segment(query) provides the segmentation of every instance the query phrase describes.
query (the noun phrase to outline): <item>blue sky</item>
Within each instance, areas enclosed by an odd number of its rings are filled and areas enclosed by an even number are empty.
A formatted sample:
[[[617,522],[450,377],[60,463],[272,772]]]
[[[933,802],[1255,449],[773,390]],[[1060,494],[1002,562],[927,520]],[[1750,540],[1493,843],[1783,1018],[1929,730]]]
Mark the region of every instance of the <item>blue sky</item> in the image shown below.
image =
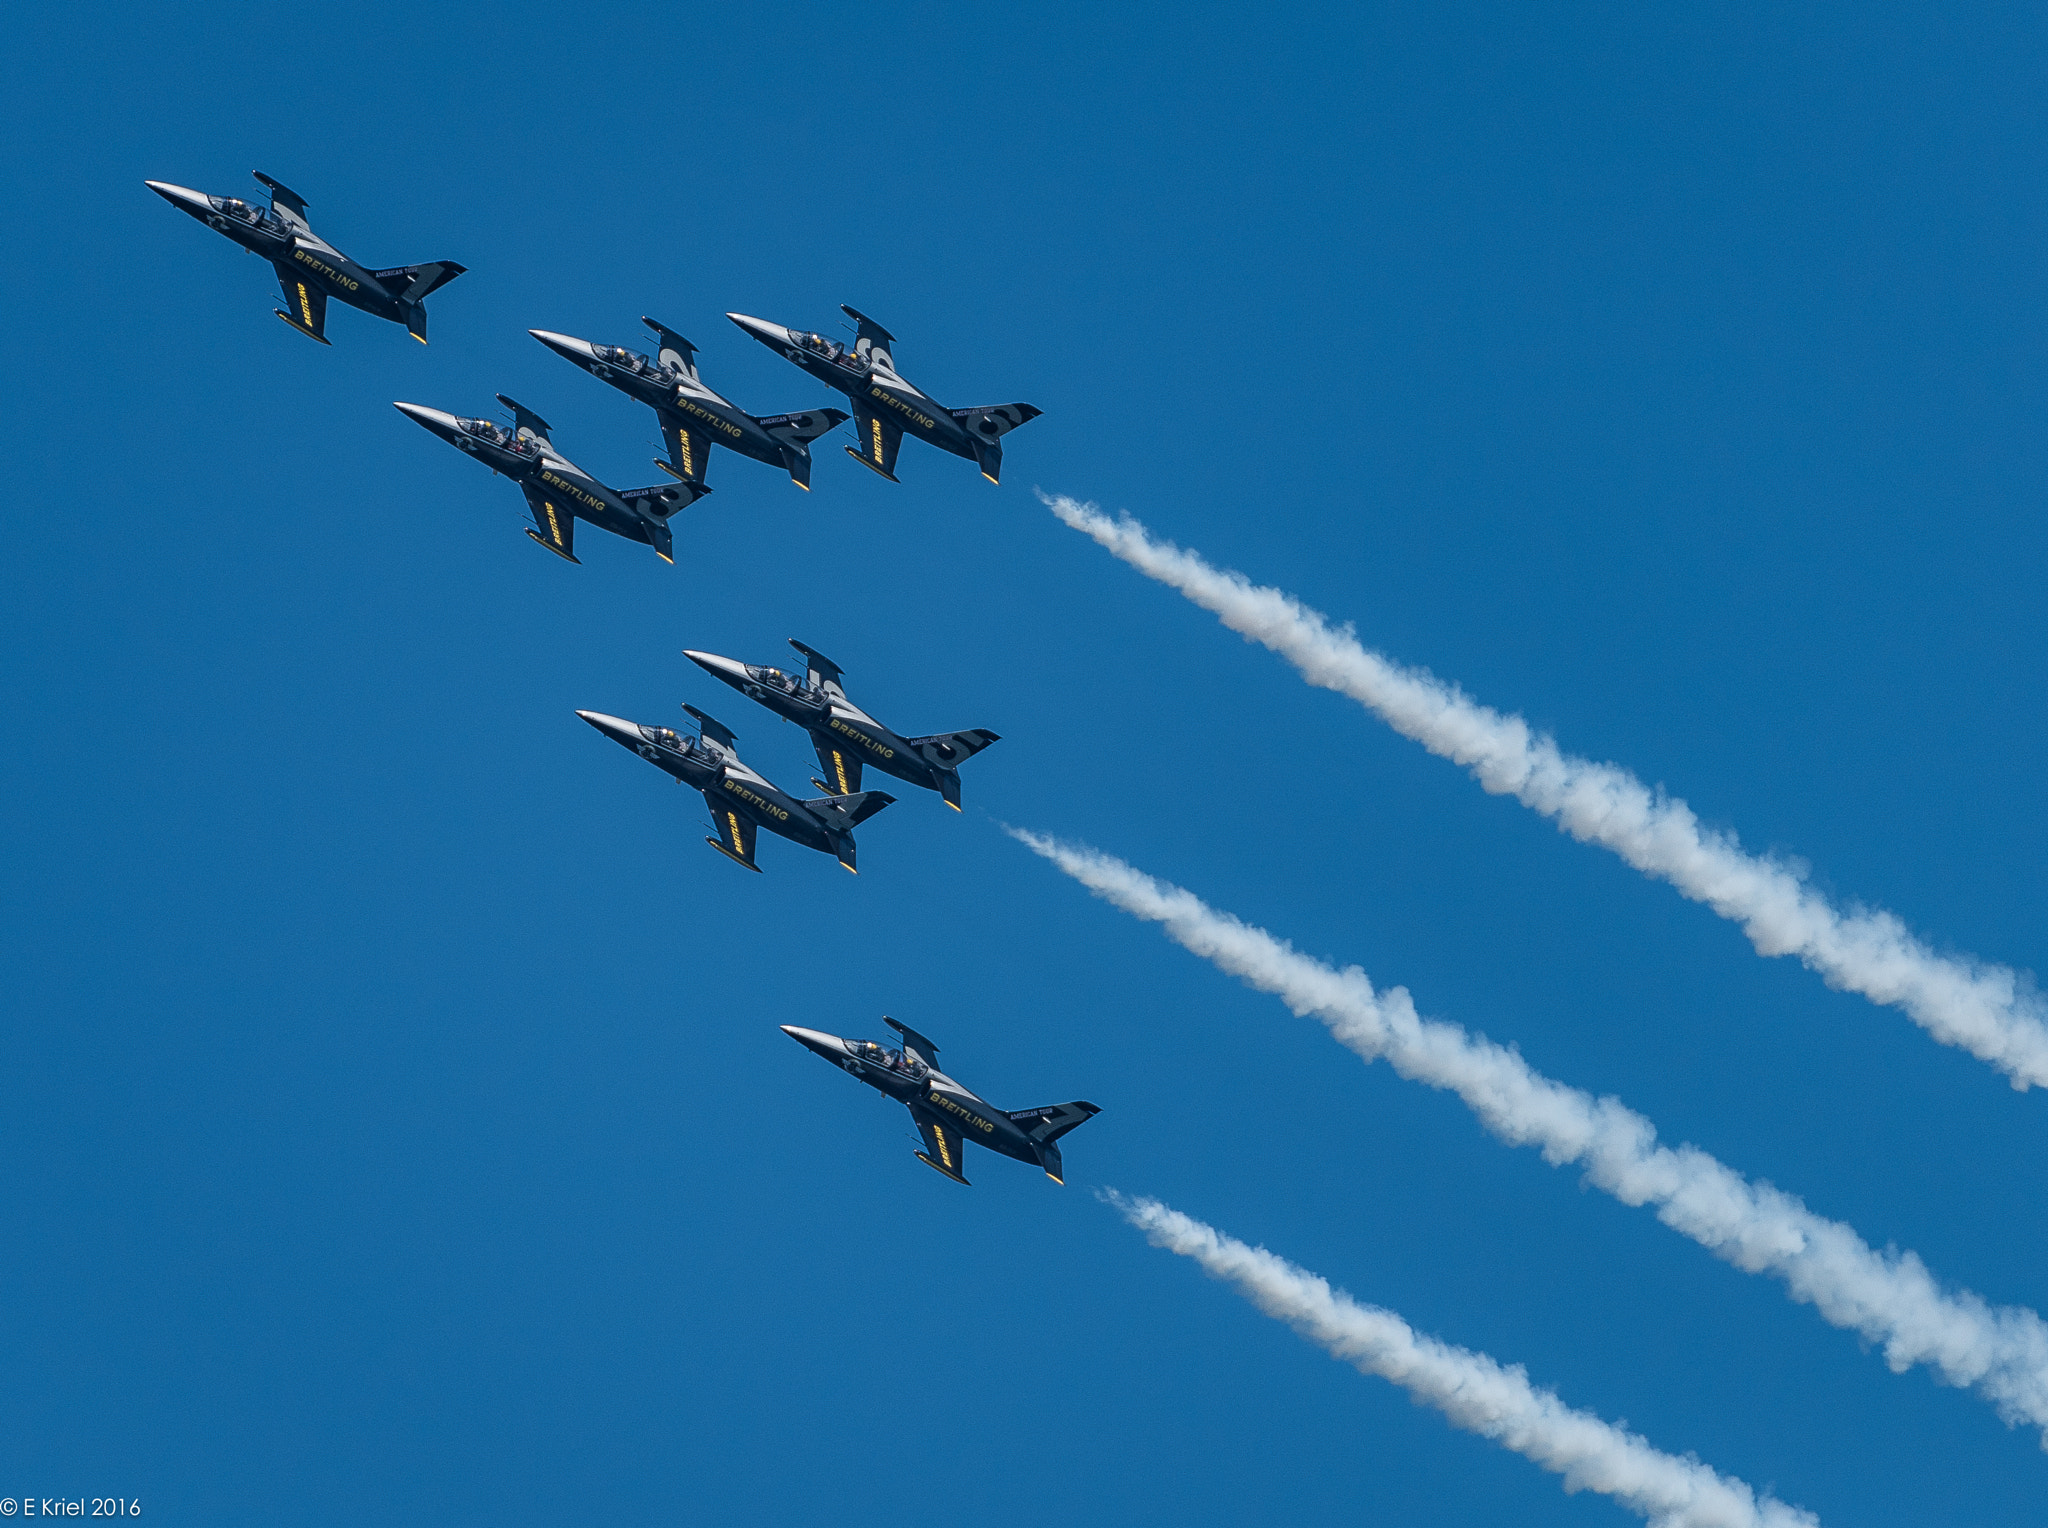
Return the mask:
[[[2048,1460],[1972,1397],[1886,1368],[1813,1314],[1478,1126],[1089,897],[999,833],[1007,821],[1088,840],[1495,1038],[1998,1302],[2048,1306],[2048,1101],[1788,963],[1759,961],[1738,931],[1469,781],[1056,523],[1032,487],[1099,501],[1357,625],[1361,638],[1669,788],[1750,846],[1802,857],[1831,894],[1891,907],[1938,944],[2033,969],[2048,921],[2039,602],[2048,374],[2047,23],[2031,8],[1521,7],[684,9],[369,6],[342,13],[175,6],[19,14],[6,63],[8,538],[0,598],[0,991],[7,993],[0,1137],[0,1495],[138,1496],[158,1522],[899,1521],[907,1508],[1132,1523],[1630,1522],[1327,1358],[1125,1227],[1090,1188],[1155,1194],[1642,1431],[1842,1524],[2015,1523],[2038,1513]],[[677,527],[677,566],[593,533],[570,568],[519,535],[519,498],[392,411],[394,398],[478,413],[502,390],[546,414],[567,454],[614,484],[651,481],[652,419],[542,349],[526,328],[635,341],[649,312],[695,340],[707,380],[758,414],[830,400],[721,317],[729,308],[826,328],[845,301],[889,325],[904,372],[949,404],[1036,402],[993,489],[967,463],[907,444],[895,487],[822,450],[813,494],[731,455]],[[775,662],[795,635],[839,661],[855,697],[905,732],[991,727],[1004,741],[968,765],[963,816],[913,791],[861,832],[861,877],[776,840],[749,877],[701,846],[701,807],[575,720],[578,706],[660,721],[707,707],[771,779],[802,784],[802,737],[689,666],[686,645]],[[917,1165],[908,1120],[776,1033],[785,1022],[880,1038],[885,1011],[931,1034],[959,1076],[1007,1108],[1086,1097],[1105,1111],[1065,1143],[1069,1186],[988,1156],[963,1192]],[[470,272],[433,299],[432,347],[338,307],[320,349],[277,323],[269,273],[144,190],[145,177],[247,195],[259,168],[303,192],[319,230],[370,265],[456,259]]]

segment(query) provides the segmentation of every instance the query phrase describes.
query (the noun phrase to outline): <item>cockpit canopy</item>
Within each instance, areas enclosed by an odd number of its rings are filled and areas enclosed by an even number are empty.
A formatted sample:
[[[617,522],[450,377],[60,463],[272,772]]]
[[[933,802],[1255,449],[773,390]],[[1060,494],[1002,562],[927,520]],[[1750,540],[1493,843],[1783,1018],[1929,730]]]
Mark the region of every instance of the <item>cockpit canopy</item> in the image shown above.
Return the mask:
[[[883,1047],[872,1041],[848,1039],[844,1043],[849,1053],[856,1060],[894,1071],[902,1075],[921,1080],[928,1075],[930,1069],[925,1063],[894,1049]]]
[[[639,729],[644,738],[649,742],[677,753],[687,756],[693,753],[695,746],[692,741],[683,737],[672,729],[642,725]]]
[[[209,203],[219,212],[271,232],[283,232],[285,225],[271,210],[256,207],[237,198],[208,196]]]
[[[463,431],[503,450],[526,455],[537,454],[538,448],[531,438],[514,434],[491,420],[479,418],[462,418],[457,421]]]
[[[798,698],[815,698],[816,692],[802,680],[773,667],[746,665],[748,675],[758,683]]]
[[[633,372],[648,375],[659,375],[662,370],[651,358],[623,347],[592,345],[592,352],[598,358]]]
[[[815,332],[799,332],[792,335],[796,344],[831,361],[840,361],[845,355],[845,347],[835,341],[827,339]]]

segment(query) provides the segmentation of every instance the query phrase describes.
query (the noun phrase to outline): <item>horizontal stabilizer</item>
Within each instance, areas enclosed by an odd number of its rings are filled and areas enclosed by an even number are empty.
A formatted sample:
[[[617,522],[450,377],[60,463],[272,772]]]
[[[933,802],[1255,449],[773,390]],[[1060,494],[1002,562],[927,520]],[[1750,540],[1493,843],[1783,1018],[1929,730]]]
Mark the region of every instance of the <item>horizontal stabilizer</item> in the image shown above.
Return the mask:
[[[844,423],[850,416],[839,409],[819,409],[762,418],[758,422],[763,429],[785,443],[804,444]]]
[[[1043,411],[1028,402],[950,410],[952,416],[973,435],[991,441],[1040,416]]]
[[[985,729],[971,729],[965,731],[912,738],[907,740],[927,761],[941,767],[951,767],[1000,740],[999,735]]]
[[[863,791],[845,795],[830,795],[805,801],[805,805],[830,811],[836,809],[846,814],[852,826],[857,826],[893,803],[896,798],[882,791]]]
[[[466,272],[466,267],[452,262],[432,262],[377,271],[372,273],[380,284],[402,303],[415,304],[423,301],[427,295]]]
[[[664,519],[689,505],[709,490],[702,485],[680,479],[677,484],[661,484],[618,491],[618,497],[630,505],[647,513]]]
[[[1086,1101],[1076,1101],[1062,1104],[1008,1112],[1007,1117],[1021,1128],[1035,1144],[1050,1144],[1100,1112],[1098,1107]]]

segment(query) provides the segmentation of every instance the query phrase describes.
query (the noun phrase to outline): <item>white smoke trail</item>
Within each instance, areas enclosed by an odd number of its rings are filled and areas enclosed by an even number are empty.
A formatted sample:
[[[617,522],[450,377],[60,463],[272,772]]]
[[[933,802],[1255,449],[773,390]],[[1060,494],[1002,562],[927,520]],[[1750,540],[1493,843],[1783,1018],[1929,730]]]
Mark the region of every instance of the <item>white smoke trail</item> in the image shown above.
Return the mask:
[[[1597,1098],[1538,1073],[1516,1052],[1445,1021],[1421,1019],[1404,987],[1379,993],[1357,966],[1340,971],[1297,952],[1291,945],[1099,851],[1011,828],[1010,833],[1115,907],[1162,926],[1172,940],[1257,989],[1279,996],[1296,1015],[1317,1017],[1341,1043],[1369,1061],[1384,1057],[1401,1076],[1456,1093],[1492,1133],[1512,1145],[1535,1145],[1551,1165],[1580,1164],[1588,1181],[1629,1206],[1653,1205],[1660,1220],[1746,1272],[1771,1274],[1830,1323],[1880,1345],[1894,1373],[1925,1364],[1946,1384],[1976,1390],[2008,1421],[2042,1428],[2048,1449],[2048,1324],[2026,1307],[1993,1307],[1973,1292],[1944,1290],[1914,1252],[1875,1251],[1847,1225],[1815,1215],[1795,1196],[1747,1179],[1696,1147],[1659,1145],[1654,1124],[1611,1097]]]
[[[1619,767],[1569,756],[1518,716],[1501,715],[1423,670],[1405,668],[1359,644],[1350,627],[1332,628],[1324,616],[1276,588],[1254,585],[1240,573],[1210,566],[1199,555],[1155,538],[1128,514],[1113,521],[1095,506],[1040,494],[1055,515],[1146,575],[1173,587],[1237,632],[1287,658],[1310,684],[1344,693],[1432,752],[1465,766],[1490,794],[1508,793],[1582,841],[1599,844],[1740,926],[1763,956],[1796,955],[1830,985],[1902,1010],[1940,1042],[1964,1049],[2005,1073],[2017,1090],[2048,1082],[2048,1010],[2028,981],[2008,967],[1936,953],[1888,911],[1839,911],[1783,864],[1743,852],[1734,836],[1706,829],[1684,801],[1664,796]]]
[[[1256,1306],[1365,1373],[1385,1378],[1444,1414],[1454,1425],[1499,1443],[1563,1478],[1566,1491],[1590,1490],[1610,1497],[1659,1528],[1816,1528],[1813,1514],[1756,1493],[1746,1482],[1721,1475],[1694,1457],[1664,1454],[1639,1436],[1564,1404],[1554,1392],[1533,1387],[1524,1369],[1419,1334],[1392,1311],[1358,1303],[1323,1279],[1261,1248],[1250,1247],[1153,1199],[1130,1200],[1112,1191],[1104,1195],[1157,1246],[1195,1260],[1209,1273],[1236,1286]]]

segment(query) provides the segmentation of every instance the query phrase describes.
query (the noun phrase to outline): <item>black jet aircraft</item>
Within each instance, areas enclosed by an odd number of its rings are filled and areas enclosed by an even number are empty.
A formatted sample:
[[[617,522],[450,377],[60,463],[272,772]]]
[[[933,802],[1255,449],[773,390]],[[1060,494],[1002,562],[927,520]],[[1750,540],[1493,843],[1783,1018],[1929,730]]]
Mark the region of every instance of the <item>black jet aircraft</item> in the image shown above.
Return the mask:
[[[673,563],[673,537],[668,518],[709,490],[699,485],[663,485],[616,491],[568,461],[551,445],[548,422],[501,393],[497,399],[514,414],[515,429],[509,431],[487,418],[464,418],[421,405],[397,402],[395,408],[520,486],[537,527],[526,532],[532,539],[571,562],[580,562],[573,553],[573,524],[579,518],[627,539],[650,544],[663,559]]]
[[[842,305],[859,326],[853,351],[821,336],[737,313],[727,315],[735,324],[851,400],[860,447],[847,447],[848,454],[892,481],[899,444],[905,432],[976,463],[991,482],[999,481],[1002,452],[1000,436],[1040,415],[1041,409],[1022,403],[949,410],[915,387],[895,371],[891,349],[895,338],[867,316]]]
[[[168,201],[275,266],[287,306],[276,314],[300,333],[327,345],[324,330],[328,297],[403,326],[422,343],[426,343],[425,297],[467,269],[453,262],[438,262],[373,271],[360,266],[310,230],[304,198],[260,171],[254,178],[270,191],[271,207],[265,210],[233,197],[217,196],[155,180],[144,183]]]
[[[787,794],[739,760],[733,733],[714,719],[687,704],[683,708],[699,725],[701,736],[692,740],[666,728],[642,725],[600,713],[579,710],[577,714],[597,730],[645,758],[684,784],[701,791],[711,812],[716,835],[705,842],[750,870],[760,870],[753,860],[759,826],[797,843],[834,855],[849,872],[856,871],[853,829],[896,799],[882,792],[857,792],[805,800]]]
[[[915,1152],[919,1160],[964,1186],[963,1146],[970,1141],[1018,1160],[1040,1165],[1054,1181],[1064,1183],[1059,1138],[1100,1112],[1094,1104],[1080,1101],[1019,1111],[998,1110],[937,1069],[937,1048],[931,1041],[890,1017],[883,1021],[903,1038],[901,1051],[869,1041],[841,1038],[811,1029],[784,1025],[783,1032],[889,1097],[904,1102],[923,1137],[927,1150]]]
[[[528,332],[557,354],[655,410],[670,459],[654,464],[681,480],[703,486],[711,446],[723,446],[770,465],[785,468],[798,486],[809,489],[812,460],[808,442],[842,424],[848,416],[833,408],[759,418],[747,414],[703,383],[698,371],[695,346],[657,321],[643,317],[642,322],[660,337],[656,360],[624,347],[602,345],[536,328]]]
[[[912,738],[899,737],[856,706],[845,695],[840,667],[794,638],[789,644],[808,659],[808,671],[803,681],[776,668],[753,665],[706,652],[687,650],[684,656],[809,733],[828,780],[813,779],[818,788],[843,794],[859,790],[863,762],[906,782],[936,791],[957,811],[960,806],[959,763],[999,739],[999,735],[982,729]]]

